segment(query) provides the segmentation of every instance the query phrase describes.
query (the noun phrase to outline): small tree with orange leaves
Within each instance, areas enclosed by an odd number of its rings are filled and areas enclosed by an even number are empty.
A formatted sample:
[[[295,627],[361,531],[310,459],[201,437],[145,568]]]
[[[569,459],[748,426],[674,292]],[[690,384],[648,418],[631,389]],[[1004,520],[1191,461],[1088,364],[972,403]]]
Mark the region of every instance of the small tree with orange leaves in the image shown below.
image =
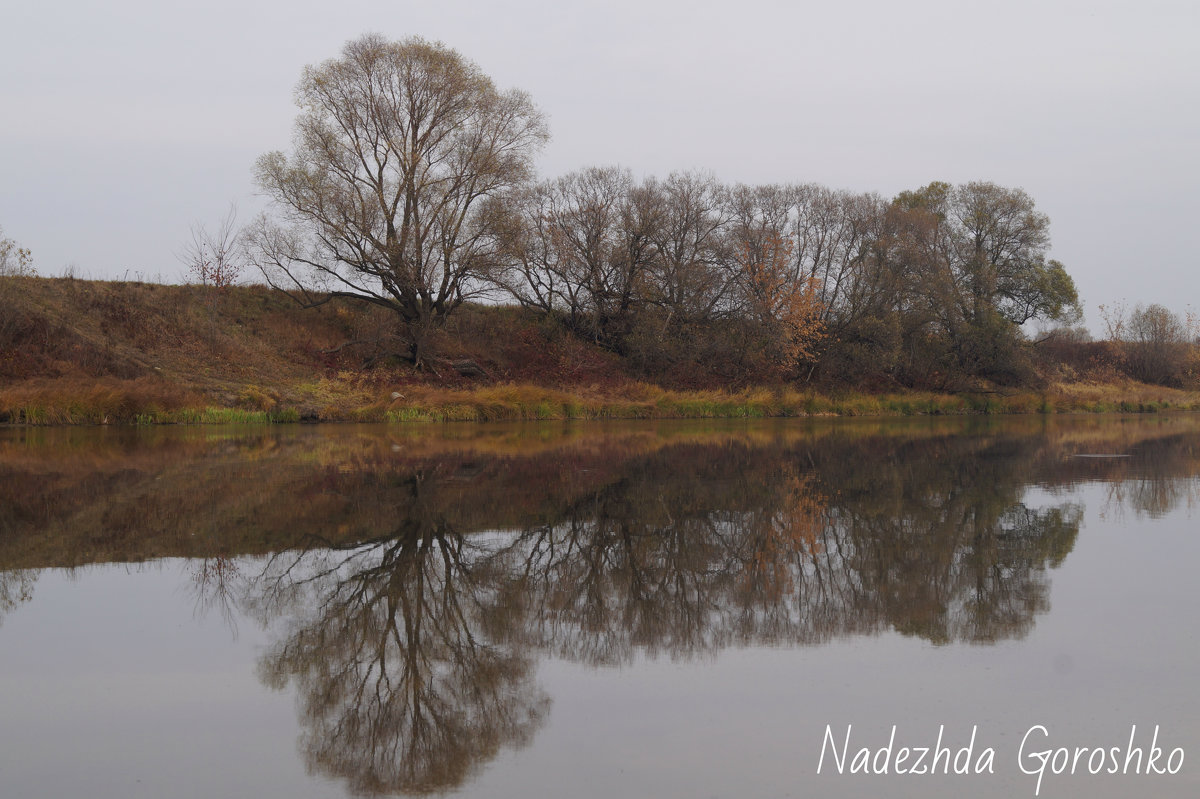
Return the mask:
[[[774,361],[787,372],[793,372],[801,362],[815,360],[817,347],[823,336],[824,327],[820,317],[821,306],[813,278],[796,275],[792,258],[793,243],[777,233],[770,233],[754,241],[742,241],[738,258],[746,296],[746,313],[764,328],[769,336],[768,349]]]

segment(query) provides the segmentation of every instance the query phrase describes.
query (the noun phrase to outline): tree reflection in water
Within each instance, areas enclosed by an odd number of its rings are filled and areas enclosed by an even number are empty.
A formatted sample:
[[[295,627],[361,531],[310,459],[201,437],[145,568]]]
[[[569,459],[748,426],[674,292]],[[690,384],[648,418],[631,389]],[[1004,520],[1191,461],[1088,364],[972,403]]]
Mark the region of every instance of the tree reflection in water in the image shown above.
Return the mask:
[[[459,787],[504,748],[528,743],[548,716],[549,699],[534,679],[537,658],[553,656],[599,667],[627,663],[637,657],[708,658],[728,647],[814,645],[839,637],[896,631],[938,644],[984,644],[1024,636],[1049,605],[1048,570],[1060,564],[1074,546],[1083,513],[1065,488],[1083,481],[1105,481],[1112,504],[1155,516],[1195,497],[1200,458],[1193,422],[1117,425],[1014,420],[1003,424],[771,426],[659,433],[645,426],[601,434],[484,432],[464,440],[392,432],[343,435],[321,431],[224,437],[163,436],[150,448],[121,439],[92,451],[69,439],[61,451],[0,443],[0,618],[28,600],[39,568],[187,556],[199,611],[247,612],[277,632],[259,667],[264,683],[297,690],[304,730],[302,750],[312,771],[341,779],[359,794],[426,793]],[[1073,458],[1086,452],[1126,452],[1121,459]],[[1032,484],[1043,488],[1040,504],[1025,504]]]
[[[625,664],[638,654],[687,658],[712,655],[729,646],[814,644],[839,636],[895,630],[937,643],[985,643],[1024,635],[1048,605],[1047,568],[1059,564],[1074,545],[1082,508],[1067,502],[1036,510],[1021,503],[1033,450],[987,441],[934,440],[848,442],[800,453],[790,447],[734,441],[666,447],[629,459],[586,490],[555,498],[552,516],[507,531],[469,533],[457,527],[455,503],[439,503],[437,485],[462,470],[427,465],[387,487],[395,528],[353,547],[315,546],[277,554],[253,584],[251,607],[263,621],[286,616],[292,627],[260,662],[264,681],[279,688],[293,683],[301,695],[305,755],[314,770],[341,778],[359,793],[420,793],[458,786],[501,748],[527,742],[546,716],[549,701],[533,681],[534,658],[547,654],[593,665]],[[554,469],[570,471],[574,464],[559,461]]]
[[[423,500],[422,476],[409,479],[410,501],[397,507],[399,522],[389,536],[348,549],[319,549],[277,555],[262,574],[251,603],[258,615],[268,618],[304,607],[313,611],[260,660],[260,675],[268,685],[281,688],[294,681],[300,693],[305,732],[302,747],[311,768],[345,780],[354,792],[363,794],[436,792],[458,786],[481,764],[493,758],[501,746],[519,746],[529,740],[546,716],[549,700],[533,681],[530,656],[488,639],[487,627],[504,627],[509,610],[497,604],[490,564],[472,538],[456,532]]]
[[[0,571],[0,624],[6,615],[21,605],[31,600],[33,595],[33,587],[38,575],[35,570],[21,569],[22,570]]]

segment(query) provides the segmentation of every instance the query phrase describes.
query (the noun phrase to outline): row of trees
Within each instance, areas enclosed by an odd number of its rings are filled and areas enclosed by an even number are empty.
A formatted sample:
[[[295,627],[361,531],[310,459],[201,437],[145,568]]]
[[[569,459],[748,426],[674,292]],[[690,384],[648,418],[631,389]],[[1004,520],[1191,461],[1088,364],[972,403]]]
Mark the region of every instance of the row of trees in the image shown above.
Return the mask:
[[[1107,343],[1118,366],[1130,376],[1143,382],[1168,385],[1180,385],[1194,378],[1200,367],[1200,359],[1194,345],[1200,337],[1200,321],[1191,312],[1184,318],[1159,304],[1139,305],[1129,312],[1122,303],[1109,306],[1101,306],[1101,315],[1105,323]]]
[[[727,185],[702,172],[639,180],[618,167],[595,167],[535,183],[533,159],[549,136],[544,116],[522,91],[500,92],[480,69],[451,49],[415,38],[393,43],[373,34],[347,44],[341,57],[306,69],[296,94],[300,106],[294,152],[265,154],[258,163],[257,180],[275,207],[245,231],[237,231],[232,209],[214,232],[197,226],[180,256],[197,278],[220,289],[237,280],[246,252],[270,282],[310,307],[348,296],[394,311],[414,365],[429,358],[430,336],[468,299],[509,301],[621,355],[647,375],[740,382],[819,377],[829,381],[957,388],[979,379],[1015,385],[1031,378],[1030,347],[1022,326],[1036,319],[1071,324],[1078,314],[1077,290],[1062,264],[1049,258],[1049,221],[1024,191],[981,181],[957,186],[938,182],[888,198],[813,185]],[[1151,382],[1179,383],[1194,369],[1190,325],[1158,305],[1129,316],[1106,311],[1114,360],[1128,375]],[[30,252],[0,235],[0,275],[33,275]]]
[[[1025,192],[988,183],[934,184],[889,199],[808,185],[728,186],[705,174],[687,173],[638,181],[619,167],[593,168],[534,184],[533,158],[549,136],[543,115],[522,91],[500,92],[478,67],[448,48],[416,38],[393,43],[373,34],[347,44],[340,58],[306,69],[299,85],[295,151],[265,155],[258,163],[258,183],[275,202],[275,214],[260,218],[249,235],[254,260],[270,283],[310,306],[349,296],[392,309],[404,326],[413,363],[426,359],[429,335],[466,300],[499,292],[655,372],[670,368],[706,371],[730,378],[811,376],[814,372],[911,384],[947,383],[965,376],[1012,382],[1020,379],[1023,323],[1070,316],[1078,297],[1064,266],[1047,258],[1049,222]]]
[[[563,319],[570,328],[660,371],[668,362],[765,368],[771,366],[786,377],[815,371],[859,380],[874,377],[915,385],[971,375],[1015,383],[1021,378],[1022,325],[1031,320],[1068,318],[1076,312],[1077,292],[1061,263],[1046,258],[1049,222],[1025,192],[988,183],[933,184],[888,201],[876,194],[838,191],[817,185],[726,186],[707,175],[688,173],[636,182],[626,170],[595,167],[515,193],[509,234],[502,237],[499,282],[521,304]]]
[[[888,198],[813,185],[727,185],[702,172],[639,180],[618,167],[595,167],[536,183],[532,161],[549,136],[545,118],[523,91],[500,91],[480,69],[451,49],[415,38],[395,42],[373,35],[347,43],[341,57],[306,69],[296,92],[299,105],[294,152],[265,154],[258,162],[257,181],[275,205],[246,231],[236,230],[232,210],[214,232],[197,226],[180,257],[201,282],[224,288],[238,279],[246,253],[270,283],[309,307],[347,296],[394,311],[413,364],[428,360],[431,335],[468,299],[511,301],[575,334],[618,353],[647,376],[731,382],[819,378],[853,383],[960,388],[980,379],[1005,384],[1024,383],[1033,375],[1025,324],[1038,319],[1071,324],[1079,314],[1076,287],[1062,264],[1049,258],[1049,220],[1024,191],[980,181],[957,186],[938,182]],[[1128,375],[1151,382],[1177,383],[1196,370],[1190,326],[1159,305],[1109,323],[1116,361]],[[31,253],[0,234],[0,275],[33,275]]]

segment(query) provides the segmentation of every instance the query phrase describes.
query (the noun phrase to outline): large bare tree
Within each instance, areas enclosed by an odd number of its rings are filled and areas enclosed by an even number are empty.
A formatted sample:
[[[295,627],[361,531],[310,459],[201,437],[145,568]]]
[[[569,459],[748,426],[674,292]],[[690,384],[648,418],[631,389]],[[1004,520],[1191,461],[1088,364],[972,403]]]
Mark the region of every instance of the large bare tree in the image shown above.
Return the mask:
[[[295,95],[302,112],[296,120],[294,154],[268,153],[257,161],[257,183],[274,202],[275,214],[261,217],[251,233],[253,257],[270,284],[288,292],[304,305],[315,306],[336,297],[352,297],[392,309],[405,325],[412,362],[422,364],[429,332],[484,285],[496,265],[496,199],[533,176],[533,158],[549,137],[546,122],[527,94],[516,90],[500,92],[478,66],[446,46],[412,37],[395,43],[375,34],[349,42],[339,58],[305,69]]]

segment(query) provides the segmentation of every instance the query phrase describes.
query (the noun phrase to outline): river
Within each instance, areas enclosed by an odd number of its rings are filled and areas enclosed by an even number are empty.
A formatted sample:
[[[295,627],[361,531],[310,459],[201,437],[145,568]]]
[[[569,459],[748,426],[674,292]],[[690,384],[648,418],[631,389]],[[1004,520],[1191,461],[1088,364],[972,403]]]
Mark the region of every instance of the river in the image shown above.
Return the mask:
[[[1194,515],[1200,494],[1200,417],[1150,416],[787,420],[490,425],[0,429],[0,783],[4,797],[308,797],[443,795],[474,797],[1105,796],[1200,796],[1200,628],[1193,571],[1200,555]]]

